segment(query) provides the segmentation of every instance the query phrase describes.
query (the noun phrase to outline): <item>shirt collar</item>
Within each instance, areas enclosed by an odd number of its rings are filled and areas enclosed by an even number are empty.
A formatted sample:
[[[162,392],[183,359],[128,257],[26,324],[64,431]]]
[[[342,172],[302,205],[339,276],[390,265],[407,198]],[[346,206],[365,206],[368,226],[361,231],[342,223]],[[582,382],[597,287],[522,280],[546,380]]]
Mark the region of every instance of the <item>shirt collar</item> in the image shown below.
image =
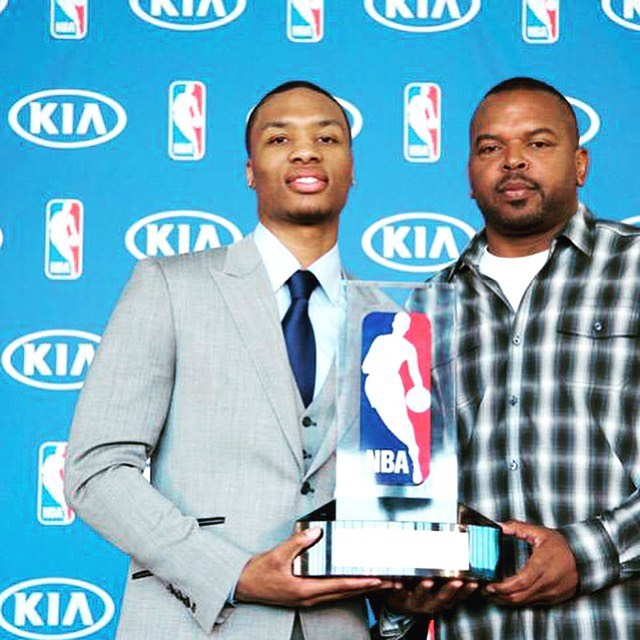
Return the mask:
[[[558,235],[558,237],[563,237],[570,241],[577,248],[588,256],[592,255],[595,242],[595,219],[584,204],[580,203],[576,214],[570,219],[565,227]]]
[[[558,238],[562,237],[568,240],[581,251],[591,256],[595,239],[595,220],[584,204],[579,203],[577,211],[569,220],[565,226],[557,235],[551,247],[552,252]],[[484,228],[475,235],[456,263],[452,267],[447,279],[451,281],[455,274],[464,267],[477,267],[487,246],[486,233]]]
[[[276,236],[259,222],[253,233],[255,243],[266,269],[273,291],[277,291],[284,285],[294,272],[301,268],[299,261]],[[339,305],[341,286],[341,265],[339,252],[337,244],[308,267],[308,268],[316,277],[331,303]]]

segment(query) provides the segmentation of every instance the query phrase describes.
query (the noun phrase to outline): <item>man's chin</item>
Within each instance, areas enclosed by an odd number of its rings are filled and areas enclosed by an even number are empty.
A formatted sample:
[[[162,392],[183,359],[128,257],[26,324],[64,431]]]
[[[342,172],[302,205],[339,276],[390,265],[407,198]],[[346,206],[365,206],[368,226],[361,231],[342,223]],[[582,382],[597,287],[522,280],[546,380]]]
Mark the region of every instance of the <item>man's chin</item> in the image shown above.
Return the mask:
[[[495,229],[505,233],[517,235],[523,235],[534,232],[545,223],[545,214],[538,208],[527,207],[528,202],[525,199],[511,202],[509,207],[488,207],[481,210],[487,225]]]
[[[308,211],[300,211],[286,212],[283,217],[292,224],[303,226],[319,226],[323,225],[337,217],[336,213],[332,211],[306,210]]]

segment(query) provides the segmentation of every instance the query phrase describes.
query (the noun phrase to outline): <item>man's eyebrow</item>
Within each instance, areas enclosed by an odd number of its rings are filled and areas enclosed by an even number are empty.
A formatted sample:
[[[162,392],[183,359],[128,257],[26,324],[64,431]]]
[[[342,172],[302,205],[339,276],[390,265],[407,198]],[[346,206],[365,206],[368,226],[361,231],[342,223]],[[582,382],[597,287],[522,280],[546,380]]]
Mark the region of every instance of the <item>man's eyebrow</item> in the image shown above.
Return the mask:
[[[537,128],[526,132],[524,137],[530,137],[542,134],[549,134],[557,137],[557,133],[554,129],[547,127],[539,127]],[[489,133],[485,133],[479,134],[474,138],[473,144],[476,145],[485,140],[499,140],[503,137],[498,135]]]
[[[266,121],[260,128],[260,132],[270,128],[285,128],[289,122],[282,120],[274,120],[272,121]]]
[[[479,134],[474,138],[473,143],[475,145],[485,140],[495,140],[499,138],[500,137],[495,135],[489,134]]]
[[[319,120],[318,125],[324,127],[324,126],[328,126],[335,125],[341,128],[346,128],[347,124],[341,119],[324,119],[320,121]]]
[[[555,136],[557,136],[557,132],[553,129],[549,127],[539,127],[527,133],[529,137],[541,134],[549,134]]]
[[[285,128],[293,122],[289,120],[272,120],[264,123],[260,128],[261,132],[271,128]],[[314,123],[316,126],[323,127],[335,125],[341,128],[346,128],[347,125],[339,119],[331,118],[321,119]]]

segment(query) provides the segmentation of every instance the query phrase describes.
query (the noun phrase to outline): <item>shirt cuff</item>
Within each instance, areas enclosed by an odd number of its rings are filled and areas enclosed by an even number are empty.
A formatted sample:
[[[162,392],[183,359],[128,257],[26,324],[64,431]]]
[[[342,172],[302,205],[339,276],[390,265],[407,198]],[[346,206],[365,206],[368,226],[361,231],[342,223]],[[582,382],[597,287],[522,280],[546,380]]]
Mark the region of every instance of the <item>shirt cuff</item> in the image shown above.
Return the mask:
[[[618,551],[600,519],[593,519],[559,528],[559,530],[565,537],[575,557],[579,578],[578,595],[587,594],[618,582],[620,574],[620,569]]]

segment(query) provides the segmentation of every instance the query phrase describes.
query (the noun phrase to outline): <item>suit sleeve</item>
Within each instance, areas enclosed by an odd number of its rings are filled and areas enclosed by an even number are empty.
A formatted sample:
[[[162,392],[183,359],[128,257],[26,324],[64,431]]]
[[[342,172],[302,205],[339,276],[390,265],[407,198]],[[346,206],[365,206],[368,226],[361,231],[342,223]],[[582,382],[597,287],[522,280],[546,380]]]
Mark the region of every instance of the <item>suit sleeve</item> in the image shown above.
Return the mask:
[[[148,569],[175,594],[179,594],[200,626],[208,632],[225,618],[225,604],[250,554],[212,529],[200,529],[195,518],[186,515],[142,477],[146,461],[160,441],[170,407],[174,377],[176,342],[169,290],[160,266],[152,260],[143,260],[138,264],[111,317],[80,397],[70,434],[65,475],[65,489],[68,502],[78,515],[107,539]]]

